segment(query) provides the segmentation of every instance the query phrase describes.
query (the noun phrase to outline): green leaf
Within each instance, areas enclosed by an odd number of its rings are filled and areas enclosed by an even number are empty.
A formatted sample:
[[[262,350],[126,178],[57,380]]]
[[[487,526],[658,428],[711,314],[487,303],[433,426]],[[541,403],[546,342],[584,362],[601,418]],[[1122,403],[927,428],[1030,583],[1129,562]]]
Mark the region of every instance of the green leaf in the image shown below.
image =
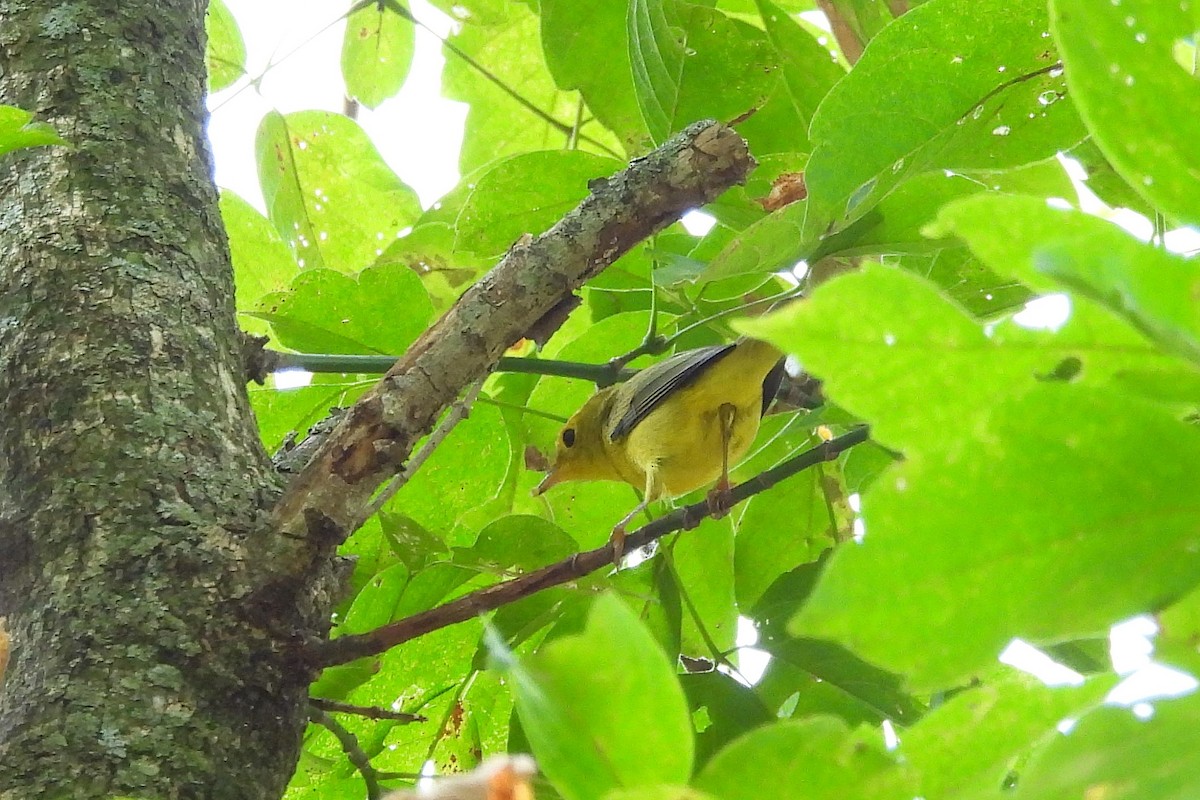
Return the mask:
[[[494,261],[454,248],[455,224],[468,195],[482,169],[462,178],[455,187],[422,213],[411,230],[393,242],[376,260],[377,265],[396,263],[404,264],[420,275],[438,310],[443,311],[481,274],[493,265]]]
[[[1069,157],[1077,162],[1086,172],[1085,185],[1107,205],[1115,209],[1128,208],[1148,218],[1153,218],[1155,212],[1151,205],[1120,176],[1096,144],[1090,137],[1066,153]]]
[[[459,551],[455,557],[458,564],[468,559],[474,566],[499,570],[517,569],[527,573],[567,557],[576,550],[575,543],[566,533],[552,523],[531,515],[513,514],[496,520],[481,530],[477,540],[469,551]]]
[[[939,218],[939,226],[963,237],[983,257],[1031,282],[1047,286],[1047,280],[1036,277],[1038,272],[1108,307],[1164,347],[1200,365],[1200,308],[1194,300],[1200,293],[1200,272],[1194,263],[1161,249],[1141,242],[1117,226],[1082,212],[1050,208],[1040,199],[1020,197],[981,197],[947,206]]]
[[[1006,351],[984,333],[982,326],[939,294],[931,285],[902,271],[871,265],[860,272],[840,277],[819,287],[807,303],[797,304],[768,317],[740,322],[741,331],[766,339],[799,356],[802,366],[824,380],[827,397],[872,424],[872,438],[881,443],[902,449],[917,448],[930,441],[929,430],[944,431],[963,424],[963,420],[981,413],[1006,392],[1022,391],[1033,383],[1036,369],[1052,370],[1055,362],[1047,354],[1015,349]]]
[[[448,775],[479,767],[487,754],[504,752],[513,705],[512,695],[501,676],[496,671],[485,671],[476,675],[465,691],[450,710],[445,723],[436,736],[436,747],[431,756],[439,774]],[[433,732],[425,731],[428,737]]]
[[[33,114],[12,106],[0,105],[0,155],[21,148],[60,144],[67,144],[49,124],[40,122],[31,122]]]
[[[758,626],[759,638],[755,646],[773,656],[762,679],[755,688],[762,701],[782,716],[802,717],[817,714],[838,716],[851,725],[865,724],[876,725],[886,719],[907,726],[919,719],[924,710],[922,705],[903,690],[901,677],[867,663],[840,645],[827,641],[791,637],[785,627],[810,594],[827,558],[826,553],[820,561],[801,566],[779,577],[748,613]]]
[[[605,595],[595,601],[583,633],[554,640],[512,670],[518,714],[542,770],[567,800],[592,800],[612,789],[646,787],[662,783],[684,784],[691,775],[693,752],[692,725],[688,706],[672,665],[640,621],[615,596]]]
[[[715,669],[707,672],[686,673],[680,676],[680,681],[687,696],[694,720],[702,718],[704,722],[702,729],[697,724],[696,741],[696,763],[701,767],[717,752],[730,742],[754,728],[774,721],[774,716],[763,704],[751,688],[729,675]]]
[[[783,59],[760,29],[700,4],[676,2],[686,38],[684,68],[680,78],[680,95],[672,127],[676,130],[697,119],[708,118],[731,120],[753,111],[751,116],[738,124],[739,131],[756,154],[803,151],[807,149],[806,120],[799,116],[780,67]]]
[[[793,632],[833,638],[870,660],[910,675],[914,686],[930,689],[962,683],[988,666],[1013,637],[1046,643],[1093,634],[1124,618],[1156,609],[1195,586],[1200,574],[1200,544],[1194,524],[1200,505],[1188,476],[1200,468],[1200,433],[1161,410],[1125,397],[1073,384],[1043,383],[1021,396],[1002,398],[968,430],[941,429],[947,441],[894,469],[862,498],[865,544],[838,549],[812,596],[793,623]],[[1144,457],[1147,441],[1155,442],[1155,458]]]
[[[833,544],[831,533],[836,523],[831,519],[822,486],[823,477],[821,470],[813,469],[789,479],[785,484],[751,498],[737,518],[734,569],[738,604],[745,609],[753,607],[772,583],[781,575],[801,565],[814,561]]]
[[[289,291],[264,295],[252,316],[269,321],[280,343],[299,352],[400,355],[424,331],[432,316],[432,305],[419,277],[405,266],[395,264],[367,269],[355,276],[347,276],[331,270],[307,270],[296,277]]]
[[[255,140],[258,168],[270,220],[292,248],[301,266],[357,272],[373,262],[421,212],[415,193],[387,166],[360,126],[342,115],[321,111],[306,111],[284,116],[273,111],[264,117]]]
[[[249,393],[253,409],[259,424],[259,434],[268,451],[275,452],[289,439],[303,436],[311,425],[327,416],[331,407],[345,408],[349,406],[374,383],[375,378],[359,380],[343,375],[315,375],[309,386],[284,390],[275,389],[273,378],[269,379],[266,387],[250,387]]]
[[[360,740],[370,736],[372,763],[380,771],[419,774],[435,744],[448,734],[454,735],[453,724],[459,715],[468,717],[468,700],[460,695],[462,685],[471,679],[471,656],[484,628],[481,619],[472,619],[458,625],[432,632],[391,650],[379,657],[376,676],[349,694],[347,702],[363,705],[388,708],[398,699],[402,699],[402,710],[418,712],[428,717],[432,722],[421,725],[372,724],[364,727]]]
[[[976,425],[1001,398],[1020,395],[1054,377],[1065,361],[1079,362],[1074,378],[1093,386],[1109,385],[1115,376],[1132,369],[1179,367],[1179,361],[1162,353],[1130,327],[1082,299],[1073,303],[1068,322],[1057,331],[1028,330],[1008,321],[985,326],[954,305],[925,281],[896,269],[870,265],[858,273],[842,276],[819,287],[810,300],[764,318],[739,323],[738,328],[798,355],[804,367],[823,379],[827,396],[872,426],[872,439],[910,455],[971,439]]]
[[[920,254],[914,253],[891,257],[889,262],[902,269],[927,279],[942,289],[946,296],[977,319],[995,319],[1005,312],[1019,311],[1035,296],[1028,287],[1014,279],[997,274],[966,248],[946,248],[932,253]]]
[[[223,0],[209,0],[205,21],[205,25],[208,41],[205,58],[209,79],[209,92],[216,92],[229,86],[246,73],[246,47],[239,28],[235,19]]]
[[[641,152],[647,149],[648,132],[640,111],[635,93],[626,26],[627,6],[626,2],[579,2],[575,0],[542,0],[540,19],[546,62],[558,86],[565,90],[578,90],[598,119],[621,138],[628,152]]]
[[[1195,642],[1200,641],[1200,590],[1194,590],[1157,616],[1157,620],[1160,628],[1161,638],[1168,639],[1192,647]]]
[[[818,639],[789,637],[776,633],[761,640],[757,646],[773,656],[771,667],[780,667],[778,680],[786,679],[798,705],[792,716],[801,717],[811,714],[826,714],[838,716],[851,723],[865,722],[873,724],[886,720],[905,723],[918,719],[922,711],[921,706],[901,688],[901,679],[896,675],[873,666],[838,644]]]
[[[298,268],[290,250],[266,218],[241,197],[230,190],[224,188],[221,192],[220,203],[221,215],[229,241],[230,253],[234,268],[237,305],[238,311],[247,311],[255,307],[256,302],[267,293],[285,290],[296,276]]]
[[[789,268],[808,254],[816,244],[804,239],[802,231],[808,210],[807,202],[799,201],[787,205],[752,224],[734,237],[709,263],[701,273],[701,278],[710,281],[741,275],[771,272]]]
[[[550,227],[589,194],[588,182],[611,175],[622,167],[622,162],[584,152],[559,150],[528,153],[496,161],[479,176],[459,215],[455,228],[455,249],[489,257],[499,256],[525,234],[538,235]]]
[[[790,100],[803,129],[796,133],[807,142],[807,131],[820,102],[846,73],[832,57],[828,49],[821,45],[779,7],[768,0],[755,0],[768,41],[780,59],[783,77]]]
[[[1050,4],[1054,34],[1067,68],[1067,81],[1071,94],[1098,145],[1127,183],[1155,206],[1189,224],[1200,223],[1200,203],[1195,186],[1200,175],[1200,156],[1194,144],[1200,139],[1200,90],[1197,86],[1194,64],[1180,64],[1175,53],[1180,46],[1194,48],[1199,22],[1186,3],[1165,3],[1154,0],[1125,0],[1119,3],[1094,3],[1089,0],[1055,0]]]
[[[1071,800],[1082,797],[1102,797],[1106,800],[1140,800],[1145,797],[1160,800],[1185,800],[1200,794],[1200,773],[1195,768],[1195,754],[1200,745],[1200,731],[1195,724],[1200,708],[1200,695],[1194,693],[1182,699],[1155,701],[1152,718],[1140,721],[1126,708],[1102,707],[1084,716],[1068,734],[1057,736],[1023,771],[1015,791],[1009,796],[1016,800]]]
[[[850,225],[832,235],[816,240],[806,239],[802,230],[810,208],[801,200],[772,213],[739,232],[711,261],[702,276],[711,280],[742,274],[771,272],[787,268],[801,259],[814,263],[829,256],[843,257],[881,254],[928,255],[960,246],[944,238],[931,238],[930,234],[946,236],[936,228],[931,231],[926,227],[936,219],[939,209],[958,198],[1007,191],[1028,185],[1043,190],[1047,197],[1074,196],[1074,190],[1062,168],[1055,159],[1001,172],[967,173],[929,172],[906,180]],[[964,274],[941,274],[936,281],[948,289],[965,282],[982,291],[999,288],[993,275],[974,275],[978,265],[964,265]]]
[[[1056,725],[1068,717],[1075,716],[1098,705],[1115,683],[1113,676],[1091,679],[1081,686],[1050,688],[1029,675],[1006,670],[984,684],[955,695],[902,734],[899,754],[920,776],[920,795],[927,797],[953,797],[968,794],[973,788],[988,787],[997,790],[1003,786],[1016,760],[1028,754],[1043,741],[1056,735]]]
[[[675,126],[681,81],[686,53],[686,36],[677,13],[677,4],[672,0],[633,0],[629,3],[627,20],[630,62],[632,66],[636,98],[644,120],[654,142],[660,143],[669,137]]]
[[[660,785],[659,786],[625,789],[611,791],[605,794],[603,800],[717,800],[709,795],[686,786]]]
[[[806,173],[810,206],[803,233],[808,241],[856,221],[903,180],[932,169],[1000,169],[1041,160],[1078,142],[1085,133],[1069,101],[1064,98],[1064,79],[1056,71],[1043,0],[930,0],[904,15],[878,34],[851,73],[834,87],[818,110],[809,133],[815,145]]]
[[[331,771],[331,764],[336,763],[335,759],[318,759],[306,751],[297,772],[287,790],[287,800],[356,800],[365,795],[365,785],[360,775],[345,777]],[[311,774],[305,769],[306,765],[311,765]],[[314,725],[309,727],[321,730]]]
[[[1027,181],[1040,186],[1048,197],[1074,196],[1074,190],[1057,160],[1045,162],[1003,172],[974,175],[940,172],[927,173],[908,180],[852,225],[823,242],[814,255],[814,259],[828,255],[867,255],[877,253],[923,253],[960,245],[951,240],[931,238],[926,226],[936,219],[940,209],[961,198],[976,196],[995,196]]]
[[[712,658],[733,648],[737,632],[738,607],[735,596],[733,571],[734,539],[733,529],[728,519],[719,520],[705,519],[697,528],[680,537],[672,544],[670,557],[680,584],[678,591],[686,600],[682,631],[681,651],[688,655]]]
[[[732,743],[713,758],[693,782],[698,788],[726,800],[760,800],[764,798],[819,800],[826,798],[841,800],[848,797],[904,797],[900,794],[876,792],[890,782],[895,767],[888,755],[853,737],[842,722],[828,717],[815,717],[798,722],[780,722],[755,730]]]
[[[460,55],[449,51],[443,77],[444,96],[469,104],[459,167],[464,176],[499,157],[532,151],[561,149],[574,140],[580,147],[594,152],[619,151],[618,138],[594,121],[585,122],[575,137],[571,132],[581,112],[581,99],[574,93],[563,92],[556,86],[543,57],[539,19],[524,4],[505,4],[495,13],[470,13],[460,20],[460,29],[448,42],[474,62],[472,66]],[[494,80],[480,80],[479,68],[485,69]]]
[[[496,497],[508,473],[512,446],[498,408],[481,403],[475,406],[468,417],[460,422],[437,447],[424,465],[410,478],[389,503],[386,508],[406,515],[429,529],[438,531],[449,546],[471,545],[476,535],[474,530],[459,530],[456,524],[461,517]]]
[[[730,119],[771,104],[773,114],[781,114],[772,124],[756,130],[753,125],[741,129],[756,153],[804,150],[807,142],[779,71],[780,59],[761,30],[702,5],[673,0],[635,0],[629,11],[629,39],[635,91],[645,122],[655,142],[661,142],[692,121],[705,118]],[[768,137],[774,141],[767,147],[758,146],[758,139]]]
[[[1200,273],[1194,264],[1153,247],[1132,248],[1126,240],[1126,254],[1100,251],[1095,241],[1088,248],[1077,248],[1066,245],[1046,248],[1038,259],[1038,268],[1085,296],[1091,297],[1128,319],[1133,325],[1164,347],[1200,365],[1200,308],[1194,300],[1200,293]],[[1097,259],[1084,261],[1090,253],[1095,253]],[[1129,256],[1128,260],[1122,260],[1121,255]]]
[[[348,95],[372,110],[397,93],[407,77],[415,49],[415,28],[412,22],[398,11],[391,2],[373,3],[364,4],[347,17],[341,56],[341,68]],[[393,0],[401,9],[408,10],[399,0]]]
[[[1108,226],[1101,236],[1083,243],[1047,243],[1035,257],[1035,264],[1039,270],[1111,309],[1166,349],[1175,352],[1200,366],[1200,306],[1195,301],[1200,295],[1200,273],[1195,262],[1178,257],[1162,249],[1142,244]]]
[[[404,564],[395,564],[371,577],[369,582],[357,595],[347,614],[339,625],[339,633],[346,634],[364,633],[393,621],[396,617],[396,611],[410,579],[410,572]]]

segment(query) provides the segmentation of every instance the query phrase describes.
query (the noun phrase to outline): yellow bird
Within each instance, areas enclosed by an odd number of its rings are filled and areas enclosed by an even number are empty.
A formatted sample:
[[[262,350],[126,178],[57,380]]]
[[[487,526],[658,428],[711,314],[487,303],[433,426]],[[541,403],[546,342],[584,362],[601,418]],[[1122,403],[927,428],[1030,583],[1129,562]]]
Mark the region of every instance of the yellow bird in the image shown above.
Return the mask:
[[[784,373],[782,352],[768,343],[744,338],[736,343],[684,351],[638,372],[626,382],[600,389],[568,420],[557,440],[555,462],[550,472],[534,491],[535,496],[561,482],[577,480],[622,480],[643,491],[643,500],[613,528],[613,542],[618,560],[623,551],[626,524],[650,503],[664,497],[675,497],[716,481],[712,496],[719,501],[719,494],[728,491],[728,469],[745,455],[756,436],[762,414],[773,399]]]

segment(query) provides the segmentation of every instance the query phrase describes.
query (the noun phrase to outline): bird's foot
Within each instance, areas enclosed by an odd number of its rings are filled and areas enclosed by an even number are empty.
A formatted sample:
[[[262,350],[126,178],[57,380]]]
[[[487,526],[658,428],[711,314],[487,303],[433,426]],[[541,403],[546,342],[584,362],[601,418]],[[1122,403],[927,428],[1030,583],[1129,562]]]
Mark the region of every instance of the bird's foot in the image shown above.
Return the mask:
[[[627,536],[624,523],[617,525],[612,531],[609,542],[613,550],[613,566],[619,568],[625,554],[625,546]]]
[[[712,489],[706,494],[706,503],[710,516],[714,519],[719,519],[725,516],[733,506],[732,487],[727,477],[722,477]]]

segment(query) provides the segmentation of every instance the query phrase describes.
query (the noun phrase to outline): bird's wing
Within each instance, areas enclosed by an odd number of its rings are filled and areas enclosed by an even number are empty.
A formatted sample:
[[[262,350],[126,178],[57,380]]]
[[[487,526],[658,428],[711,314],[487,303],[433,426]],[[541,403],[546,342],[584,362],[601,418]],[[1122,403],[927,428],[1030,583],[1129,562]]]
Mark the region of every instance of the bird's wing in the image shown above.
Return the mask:
[[[608,434],[610,441],[615,441],[627,434],[665,399],[697,378],[711,365],[734,349],[737,344],[727,344],[707,347],[686,351],[649,367],[636,374],[629,382],[633,392],[629,405]]]
[[[779,390],[781,384],[786,373],[785,364],[785,359],[781,358],[766,376],[763,382],[763,396],[761,414],[765,415],[767,411]]]

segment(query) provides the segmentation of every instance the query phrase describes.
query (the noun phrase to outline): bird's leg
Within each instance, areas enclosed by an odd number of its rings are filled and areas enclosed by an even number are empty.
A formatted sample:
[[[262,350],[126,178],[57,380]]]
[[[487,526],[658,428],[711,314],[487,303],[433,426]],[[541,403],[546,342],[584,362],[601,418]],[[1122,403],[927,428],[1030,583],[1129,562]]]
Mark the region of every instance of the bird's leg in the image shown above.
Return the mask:
[[[656,475],[654,470],[647,470],[645,488],[641,502],[633,509],[613,528],[610,538],[610,543],[613,548],[613,565],[619,567],[624,555],[626,535],[626,526],[635,516],[646,509],[651,501],[659,496],[655,485]]]
[[[729,451],[737,409],[733,404],[725,403],[718,408],[717,416],[721,431],[722,449],[722,471],[717,483],[707,495],[706,500],[711,515],[715,520],[723,517],[731,507],[729,474]]]
[[[626,538],[627,537],[626,528],[628,524],[635,516],[646,508],[648,504],[644,499],[613,528],[609,541],[613,548],[613,560],[614,566],[618,566],[623,558]]]

